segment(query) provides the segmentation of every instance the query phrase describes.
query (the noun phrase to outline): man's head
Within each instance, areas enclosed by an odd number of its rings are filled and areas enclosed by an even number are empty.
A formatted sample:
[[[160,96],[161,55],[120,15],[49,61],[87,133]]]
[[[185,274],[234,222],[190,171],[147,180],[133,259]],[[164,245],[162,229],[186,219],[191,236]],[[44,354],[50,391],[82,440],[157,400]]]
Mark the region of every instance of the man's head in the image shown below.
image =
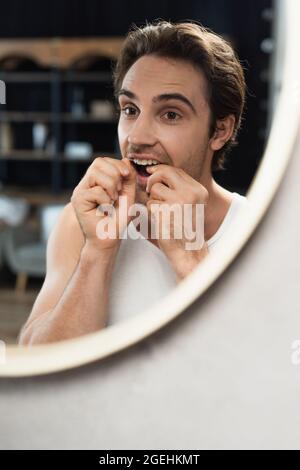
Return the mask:
[[[169,164],[181,168],[197,180],[206,180],[213,170],[223,168],[224,156],[235,142],[237,132],[240,126],[245,97],[245,81],[242,67],[230,45],[222,38],[195,23],[182,23],[174,24],[164,21],[153,24],[148,24],[142,28],[135,27],[127,36],[114,71],[114,81],[115,95],[119,102],[121,112],[118,129],[119,140],[122,156],[145,154],[153,156],[161,163]],[[144,203],[145,197],[140,194],[139,199]]]

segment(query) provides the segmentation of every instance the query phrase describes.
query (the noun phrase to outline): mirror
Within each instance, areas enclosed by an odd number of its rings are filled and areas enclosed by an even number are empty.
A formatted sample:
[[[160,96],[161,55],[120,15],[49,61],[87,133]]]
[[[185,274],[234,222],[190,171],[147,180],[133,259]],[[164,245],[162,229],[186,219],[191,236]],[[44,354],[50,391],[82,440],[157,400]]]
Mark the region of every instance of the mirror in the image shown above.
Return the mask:
[[[52,41],[28,40],[27,48],[31,55],[25,59],[15,52],[19,42],[2,44],[1,78],[6,85],[7,103],[1,106],[1,178],[3,186],[0,209],[2,250],[0,332],[3,359],[2,372],[6,375],[44,373],[81,364],[102,357],[134,343],[162,326],[177,315],[209,286],[234,258],[264,213],[280,180],[291,149],[297,120],[286,130],[287,148],[276,158],[276,128],[286,103],[287,84],[293,67],[284,38],[289,30],[289,41],[294,33],[292,10],[296,4],[263,2],[259,7],[249,6],[247,28],[238,29],[238,15],[245,14],[245,7],[227,9],[222,16],[195,4],[188,28],[200,21],[220,36],[202,30],[199,37],[211,55],[206,58],[205,73],[186,60],[150,54],[141,56],[128,67],[129,55],[117,63],[124,40],[115,30],[107,33],[107,38],[83,40],[61,39],[59,59],[62,63],[53,65]],[[197,214],[188,213],[187,220],[195,222],[201,248],[189,251],[185,243],[159,237],[150,241],[142,235],[149,225],[143,221],[149,201],[199,205]],[[117,220],[121,228],[130,227],[123,239],[101,240],[97,237],[108,227],[111,214],[123,215],[120,197],[126,195],[137,214],[140,208],[139,226],[121,217]],[[112,90],[105,86],[99,91],[99,82],[106,83],[113,70],[117,103],[112,104]],[[114,207],[110,203],[114,196],[111,181],[121,175],[122,186]],[[166,30],[159,47],[167,47],[169,25],[162,23],[159,28]],[[90,216],[91,203],[105,204],[97,209],[97,225]],[[235,133],[239,142],[222,161],[224,146],[235,145]],[[52,193],[36,186],[40,178],[50,184]],[[272,183],[265,187],[264,180],[272,161]],[[16,197],[16,190],[28,184],[26,197]],[[21,113],[17,111],[27,100],[34,109]],[[10,94],[9,83],[21,85],[25,88]],[[207,77],[212,73],[218,88],[209,86]],[[179,11],[165,14],[178,22]],[[143,34],[136,28],[138,44],[142,44]],[[103,151],[98,152],[100,124]],[[32,80],[41,83],[41,88],[33,91]],[[102,55],[92,54],[96,43]],[[234,58],[231,47],[235,49],[241,62]],[[228,66],[235,81],[228,81]],[[148,171],[145,167],[149,158],[153,167]],[[254,27],[258,20],[261,26],[258,33]],[[244,92],[246,96],[246,108],[243,113]],[[87,286],[95,295],[86,295]],[[279,65],[285,59],[284,73]],[[243,72],[248,91],[244,91]],[[88,305],[90,316],[83,315]],[[114,151],[108,153],[109,143]]]

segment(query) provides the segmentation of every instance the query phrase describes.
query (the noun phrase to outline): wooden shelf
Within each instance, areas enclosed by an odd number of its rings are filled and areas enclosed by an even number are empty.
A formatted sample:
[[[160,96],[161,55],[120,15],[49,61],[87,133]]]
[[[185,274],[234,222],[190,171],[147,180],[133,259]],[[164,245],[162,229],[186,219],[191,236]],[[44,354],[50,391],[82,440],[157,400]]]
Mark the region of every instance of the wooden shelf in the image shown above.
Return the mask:
[[[48,154],[45,152],[29,150],[12,150],[14,151],[6,152],[0,152],[0,161],[3,160],[41,160],[48,161],[53,159],[53,155]]]
[[[111,74],[106,72],[80,72],[60,71],[56,70],[52,72],[0,72],[0,79],[7,83],[22,83],[43,82],[51,84],[51,82],[58,79],[63,82],[89,82],[106,83],[111,81]]]
[[[41,72],[0,72],[0,80],[2,80],[6,83],[20,83],[45,82],[50,84],[51,82],[54,78],[52,74],[51,73]]]
[[[57,120],[56,115],[52,114],[48,112],[33,112],[3,111],[5,112],[0,112],[0,121],[5,122],[25,122],[46,121],[50,121]]]
[[[70,113],[64,113],[62,114],[61,114],[59,119],[61,122],[72,123],[93,123],[93,122],[97,123],[101,122],[102,123],[108,123],[117,124],[118,120],[114,117],[110,118],[111,119],[98,117],[90,114],[83,115],[77,117]]]
[[[27,39],[0,39],[0,58],[12,55],[19,55],[31,57],[43,66],[51,67],[64,68],[70,67],[76,60],[84,56],[91,55],[106,57],[113,59],[117,59],[124,41],[123,37],[97,37],[93,38],[53,38],[47,39],[43,38]]]
[[[89,114],[85,114],[78,116],[76,116],[71,113],[60,113],[38,112],[28,112],[8,111],[0,112],[0,121],[5,122],[45,122],[80,123],[108,123],[117,124],[117,119],[112,117],[111,119],[106,118],[102,118]]]
[[[49,154],[45,152],[41,151],[27,150],[13,150],[9,152],[0,152],[0,160],[21,160],[28,161],[32,160],[45,161],[52,161],[55,159],[62,162],[92,162],[95,157],[100,156],[105,156],[113,158],[116,157],[116,154],[108,152],[103,151],[99,151],[93,152],[93,156],[89,159],[83,158],[71,158],[67,156],[63,153]]]
[[[109,156],[119,158],[114,154],[107,152],[93,152],[92,158],[70,158],[64,152],[66,143],[71,140],[89,141],[94,148],[105,146],[113,152],[118,121],[118,113],[114,107],[107,109],[106,117],[92,115],[91,103],[109,96],[109,100],[114,106],[113,79],[110,64],[117,60],[124,41],[124,37],[102,37],[100,38],[57,38],[47,39],[43,38],[10,40],[0,39],[0,60],[4,60],[6,67],[1,67],[0,77],[7,85],[8,90],[19,102],[9,104],[9,95],[6,105],[0,106],[0,123],[8,123],[11,128],[15,145],[19,147],[30,147],[32,136],[32,127],[34,123],[45,123],[49,129],[49,135],[55,144],[49,152],[30,149],[11,150],[7,152],[0,150],[0,160],[4,181],[15,183],[21,180],[16,172],[5,171],[11,166],[18,168],[18,161],[36,162],[37,176],[32,179],[39,184],[50,177],[52,192],[57,193],[64,187],[69,187],[77,177],[78,168],[72,164],[81,163],[90,164],[96,156]],[[10,57],[19,57],[35,62],[37,70],[18,70],[17,64],[9,61]],[[85,113],[80,115],[73,114],[71,104],[85,103]],[[41,162],[48,162],[51,174],[44,177],[44,166]],[[92,68],[102,58],[104,67],[97,71]],[[64,170],[68,172],[68,185],[64,186]],[[83,89],[82,95],[76,93],[76,88]],[[19,99],[21,92],[26,99]],[[33,103],[33,110],[27,108]],[[41,111],[33,111],[39,107]],[[41,179],[37,178],[41,171]],[[89,90],[86,95],[84,90]],[[6,130],[4,125],[4,136]]]

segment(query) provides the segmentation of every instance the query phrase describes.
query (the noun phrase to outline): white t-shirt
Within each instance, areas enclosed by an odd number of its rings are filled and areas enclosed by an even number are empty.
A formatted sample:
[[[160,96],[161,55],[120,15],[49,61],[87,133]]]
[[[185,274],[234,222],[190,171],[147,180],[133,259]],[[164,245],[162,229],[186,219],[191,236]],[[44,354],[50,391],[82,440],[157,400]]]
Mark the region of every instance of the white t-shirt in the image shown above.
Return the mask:
[[[232,195],[233,199],[229,208],[222,223],[216,233],[207,241],[208,247],[210,252],[212,252],[220,239],[225,232],[232,227],[233,220],[241,209],[245,207],[250,208],[249,202],[247,198],[243,196],[236,192],[233,192]]]
[[[177,285],[175,272],[163,252],[156,246],[141,235],[136,229],[132,221],[128,226],[128,237],[122,239],[112,275],[112,281],[109,296],[108,318],[107,325],[111,325],[117,323],[135,315],[140,314],[146,309],[165,297]],[[247,198],[235,192],[232,192],[233,199],[222,223],[217,231],[207,242],[210,253],[211,252],[225,231],[229,229],[240,208],[249,204]],[[133,235],[134,239],[129,236]]]

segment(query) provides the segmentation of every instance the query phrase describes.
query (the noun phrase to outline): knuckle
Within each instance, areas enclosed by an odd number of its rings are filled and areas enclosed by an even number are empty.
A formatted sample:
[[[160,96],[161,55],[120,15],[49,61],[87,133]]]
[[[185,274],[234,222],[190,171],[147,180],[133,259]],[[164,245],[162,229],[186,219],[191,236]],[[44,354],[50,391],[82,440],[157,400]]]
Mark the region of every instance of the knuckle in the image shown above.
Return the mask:
[[[121,168],[126,170],[127,168],[128,170],[128,166],[124,161],[120,160],[118,161],[118,165],[120,168],[121,170]],[[130,168],[132,168],[132,163],[130,163]]]
[[[73,191],[73,192],[70,199],[72,203],[76,202],[76,201],[78,197],[78,187],[76,187]]]
[[[152,185],[151,190],[152,195],[154,195],[154,196],[158,194],[160,189],[158,185],[160,183],[156,183]]]
[[[102,198],[102,200],[106,202],[106,201],[110,201],[110,197],[109,196],[102,188],[98,187],[96,192],[98,195],[98,196]]]
[[[98,171],[103,168],[103,161],[106,159],[103,157],[96,157],[93,161],[89,168],[93,171]]]
[[[111,177],[114,182],[115,186],[119,182],[121,178],[121,174],[119,169],[115,167],[113,167],[113,171]]]
[[[113,191],[115,190],[116,184],[113,178],[109,178],[107,182],[107,189]]]
[[[92,171],[101,164],[102,157],[96,157],[92,162],[87,171],[87,173],[90,173]]]
[[[183,205],[187,203],[186,198],[185,200],[184,196],[180,196],[177,201],[179,205],[183,206]]]
[[[92,163],[89,168],[87,170],[86,174],[84,178],[89,181],[89,180],[92,174],[93,175],[95,171],[95,167]]]

